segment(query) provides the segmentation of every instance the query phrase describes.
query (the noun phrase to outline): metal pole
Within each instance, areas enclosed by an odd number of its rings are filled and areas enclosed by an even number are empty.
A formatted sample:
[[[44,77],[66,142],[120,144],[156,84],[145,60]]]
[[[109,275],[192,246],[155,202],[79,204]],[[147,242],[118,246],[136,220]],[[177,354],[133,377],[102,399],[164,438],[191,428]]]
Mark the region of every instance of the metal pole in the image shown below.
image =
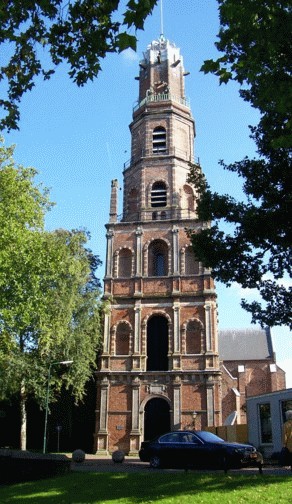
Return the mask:
[[[52,364],[51,362],[48,369],[47,388],[46,395],[45,414],[45,424],[44,429],[43,448],[43,454],[47,453],[46,452],[47,434],[47,428],[48,414],[49,394],[50,383],[51,369]]]
[[[163,26],[163,0],[160,0],[160,10],[161,20],[160,35],[162,36],[164,35]]]
[[[50,384],[51,372],[51,367],[54,365],[59,365],[57,364],[66,365],[73,363],[73,360],[67,360],[65,361],[51,362],[48,369],[48,375],[47,388],[46,395],[45,416],[44,436],[43,441],[43,454],[47,453],[46,452],[47,438],[47,431],[48,415],[49,395]]]

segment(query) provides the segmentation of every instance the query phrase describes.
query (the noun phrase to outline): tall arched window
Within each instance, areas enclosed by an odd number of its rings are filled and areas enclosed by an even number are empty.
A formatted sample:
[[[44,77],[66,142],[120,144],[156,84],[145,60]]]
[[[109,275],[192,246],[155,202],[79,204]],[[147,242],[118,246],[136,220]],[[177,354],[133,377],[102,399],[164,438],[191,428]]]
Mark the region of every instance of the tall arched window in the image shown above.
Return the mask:
[[[129,353],[130,328],[129,324],[128,324],[124,322],[120,322],[117,327],[116,336],[116,355],[128,355]]]
[[[193,190],[189,185],[185,185],[183,186],[182,197],[182,208],[190,211],[194,211],[194,195]]]
[[[168,324],[167,319],[163,316],[158,315],[154,315],[148,320],[147,327],[147,371],[161,371],[168,370]]]
[[[199,321],[193,320],[192,320],[188,322],[186,329],[186,353],[189,354],[197,354],[201,353],[201,341],[202,327]]]
[[[166,184],[162,181],[158,181],[153,184],[151,192],[151,206],[152,208],[161,207],[165,207],[167,203],[167,195]]]
[[[199,274],[199,263],[196,258],[193,250],[191,246],[188,246],[185,251],[185,274],[188,275]]]
[[[118,273],[119,277],[130,277],[132,272],[132,252],[128,248],[124,248],[120,250],[119,255],[119,264]]]
[[[164,241],[160,240],[155,240],[149,245],[148,256],[148,272],[149,276],[166,276],[168,273],[168,249],[167,245]]]
[[[166,131],[164,127],[160,126],[157,126],[153,131],[153,153],[162,153],[166,151]]]

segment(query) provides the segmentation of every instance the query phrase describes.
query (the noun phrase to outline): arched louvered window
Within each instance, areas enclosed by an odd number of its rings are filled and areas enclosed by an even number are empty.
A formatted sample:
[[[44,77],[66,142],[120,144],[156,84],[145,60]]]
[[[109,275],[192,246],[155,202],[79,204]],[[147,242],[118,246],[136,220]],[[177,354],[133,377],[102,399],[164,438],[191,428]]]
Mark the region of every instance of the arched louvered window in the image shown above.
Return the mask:
[[[158,181],[153,184],[151,192],[151,206],[152,208],[161,207],[165,207],[167,204],[167,194],[166,185],[163,181]]]
[[[158,126],[153,131],[153,153],[157,154],[162,153],[166,151],[166,131],[164,127]]]

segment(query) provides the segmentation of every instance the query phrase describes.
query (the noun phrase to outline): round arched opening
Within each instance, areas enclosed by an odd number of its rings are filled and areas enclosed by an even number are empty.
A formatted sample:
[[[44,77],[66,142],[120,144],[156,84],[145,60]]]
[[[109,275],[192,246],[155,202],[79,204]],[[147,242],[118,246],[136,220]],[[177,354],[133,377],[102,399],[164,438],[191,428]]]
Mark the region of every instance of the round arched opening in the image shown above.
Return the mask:
[[[148,319],[147,328],[147,371],[168,371],[168,324],[167,320],[164,316],[156,315]]]
[[[148,401],[145,406],[144,415],[144,440],[150,440],[171,430],[170,425],[170,407],[168,403],[165,399],[159,398],[153,398]]]

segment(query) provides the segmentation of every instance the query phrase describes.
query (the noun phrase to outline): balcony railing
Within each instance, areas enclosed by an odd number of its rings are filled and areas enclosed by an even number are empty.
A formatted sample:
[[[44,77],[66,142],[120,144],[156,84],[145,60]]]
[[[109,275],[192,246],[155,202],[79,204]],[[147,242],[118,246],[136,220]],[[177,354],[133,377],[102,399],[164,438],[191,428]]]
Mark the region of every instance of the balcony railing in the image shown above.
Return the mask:
[[[135,212],[128,211],[123,214],[117,215],[117,222],[136,222],[172,220],[177,220],[175,219],[184,220],[192,220],[196,219],[197,215],[194,210],[182,209],[175,208],[173,209],[166,209],[164,210],[162,206],[161,208],[154,208]]]
[[[147,96],[133,107],[133,112],[135,112],[141,107],[150,103],[161,102],[171,101],[184,106],[188,108],[190,108],[190,102],[188,98],[185,98],[174,95],[170,93],[166,93],[152,94],[149,93]]]
[[[154,151],[151,149],[142,149],[124,163],[124,170],[127,170],[131,166],[135,164],[142,159],[151,157],[155,158],[160,157],[170,157],[168,156],[176,157],[183,160],[194,163],[200,165],[199,158],[193,159],[189,152],[175,147],[172,148],[165,148],[164,150]]]

